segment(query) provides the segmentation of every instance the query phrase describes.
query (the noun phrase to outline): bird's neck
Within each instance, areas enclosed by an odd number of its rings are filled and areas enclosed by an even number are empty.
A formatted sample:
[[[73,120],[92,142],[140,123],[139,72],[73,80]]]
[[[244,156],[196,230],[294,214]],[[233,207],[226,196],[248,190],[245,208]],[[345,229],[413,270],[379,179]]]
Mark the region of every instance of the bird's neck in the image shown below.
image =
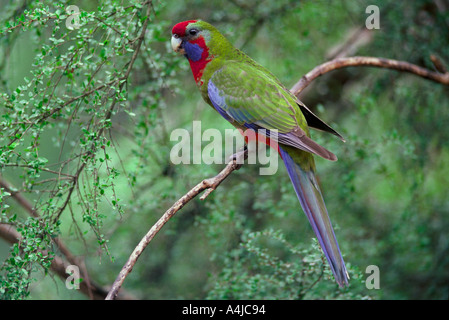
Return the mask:
[[[212,59],[205,58],[200,60],[196,61],[189,60],[190,65],[195,82],[199,85],[203,85],[203,76],[206,66]]]

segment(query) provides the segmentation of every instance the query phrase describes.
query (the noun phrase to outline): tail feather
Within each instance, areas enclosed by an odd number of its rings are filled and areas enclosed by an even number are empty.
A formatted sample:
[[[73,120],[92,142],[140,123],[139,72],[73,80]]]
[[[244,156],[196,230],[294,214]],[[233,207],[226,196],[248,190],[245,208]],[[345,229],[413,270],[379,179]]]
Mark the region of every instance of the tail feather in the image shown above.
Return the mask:
[[[349,276],[338,245],[327,211],[323,198],[314,174],[312,170],[307,171],[302,169],[283,148],[280,148],[280,153],[284,162],[298,198],[303,209],[318,239],[320,245],[327,259],[331,269],[338,284],[342,287],[348,284]]]

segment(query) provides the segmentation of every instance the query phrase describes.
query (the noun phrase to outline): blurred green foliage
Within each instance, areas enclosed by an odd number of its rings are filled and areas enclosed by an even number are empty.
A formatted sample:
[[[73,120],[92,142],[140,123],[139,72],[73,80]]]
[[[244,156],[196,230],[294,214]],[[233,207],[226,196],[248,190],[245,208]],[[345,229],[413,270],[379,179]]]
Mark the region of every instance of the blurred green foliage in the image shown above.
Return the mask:
[[[216,25],[232,42],[274,73],[289,87],[312,68],[327,60],[332,48],[343,43],[353,29],[364,29],[369,1],[242,1],[34,1],[3,1],[0,16],[0,177],[4,183],[0,190],[1,224],[13,226],[22,236],[20,243],[0,242],[0,298],[5,299],[87,299],[79,290],[66,290],[65,282],[48,270],[54,257],[64,256],[54,239],[60,239],[87,267],[90,279],[106,287],[112,283],[137,243],[168,207],[198,182],[217,173],[224,165],[174,165],[170,163],[170,132],[176,128],[192,129],[192,120],[202,120],[202,128],[233,128],[201,100],[185,60],[170,51],[170,29],[175,23],[199,17]],[[447,198],[449,151],[449,108],[447,87],[412,75],[384,69],[352,68],[331,73],[316,80],[300,98],[346,138],[346,144],[327,134],[312,132],[314,139],[336,153],[340,160],[334,164],[317,158],[318,173],[324,197],[351,275],[350,288],[338,289],[316,243],[283,167],[273,176],[259,176],[257,166],[248,165],[233,174],[204,201],[195,199],[174,216],[145,250],[121,290],[140,299],[447,299],[449,295],[449,202]],[[370,39],[351,54],[386,57],[405,61],[433,69],[429,56],[433,53],[449,64],[449,2],[425,0],[402,3],[391,1],[376,1],[380,11],[380,30],[370,30]],[[65,8],[70,4],[80,7],[80,29],[67,30]],[[369,264],[380,268],[380,290],[369,290],[364,286]],[[25,197],[33,211],[17,201],[17,193]]]

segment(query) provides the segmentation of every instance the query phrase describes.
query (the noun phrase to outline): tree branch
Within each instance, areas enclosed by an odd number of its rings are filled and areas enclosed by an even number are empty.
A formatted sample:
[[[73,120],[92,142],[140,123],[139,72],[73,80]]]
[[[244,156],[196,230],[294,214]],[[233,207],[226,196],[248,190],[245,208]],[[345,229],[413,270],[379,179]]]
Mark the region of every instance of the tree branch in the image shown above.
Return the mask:
[[[217,175],[212,178],[203,180],[173,204],[151,228],[138,244],[123,267],[113,284],[105,300],[111,300],[115,299],[125,279],[132,270],[138,259],[144,250],[155,236],[174,214],[186,205],[190,201],[202,192],[206,192],[199,198],[203,200],[214,190],[234,171],[241,167],[233,160]],[[411,73],[444,85],[449,85],[449,72],[435,72],[407,62],[382,58],[354,56],[354,57],[333,59],[314,68],[300,79],[293,87],[290,91],[297,96],[314,80],[320,76],[331,71],[347,67],[358,66],[368,66],[391,69]],[[434,56],[432,56],[432,61],[438,71],[446,70],[442,63]]]
[[[8,183],[0,176],[0,188],[3,188],[5,191],[10,193],[12,197],[16,200],[18,204],[24,208],[30,215],[36,218],[40,217],[39,216],[31,203],[19,192],[14,191],[10,184]]]
[[[89,282],[85,281],[82,281],[79,288],[81,292],[88,296],[92,299],[104,299],[107,293],[106,289],[98,285],[91,280]],[[72,263],[65,260],[58,256],[54,256],[51,262],[50,269],[53,273],[57,274],[64,282],[69,275],[66,272],[66,268]],[[10,243],[15,243],[20,242],[21,235],[13,226],[5,224],[0,224],[0,237]],[[118,297],[121,299],[131,299],[133,298],[125,294],[122,294]],[[41,252],[44,256],[45,252]]]
[[[297,96],[314,80],[320,76],[331,71],[343,68],[349,67],[372,66],[370,67],[384,68],[411,73],[429,80],[445,85],[449,86],[449,72],[442,73],[429,70],[407,62],[389,59],[373,57],[355,56],[354,57],[338,58],[324,63],[316,67],[305,75],[295,84],[291,90],[291,92]],[[437,68],[441,70],[441,61],[438,60],[440,64]]]
[[[165,224],[171,218],[190,201],[204,191],[206,192],[199,198],[203,200],[225,180],[232,172],[240,167],[235,160],[231,160],[227,165],[219,174],[212,178],[206,179],[200,182],[172,205],[152,227],[148,232],[141,240],[132,253],[113,284],[111,289],[106,298],[106,300],[114,300],[116,297],[120,288],[128,274],[129,274],[143,251],[146,247]]]
[[[126,65],[123,75],[108,82],[61,103],[58,107],[41,115],[36,121],[29,122],[25,132],[35,124],[42,122],[68,105],[74,102],[90,95],[99,90],[117,85],[122,92],[130,76],[143,44],[150,20],[150,15],[153,9],[152,4],[152,0],[149,0],[142,3],[140,7],[147,6],[145,19],[137,36],[133,41],[134,43],[133,47],[134,51],[132,57]],[[80,267],[81,275],[84,280],[80,284],[80,290],[85,294],[91,298],[98,299],[104,299],[108,291],[91,281],[84,266],[84,263],[74,256],[59,238],[54,238],[55,243],[60,251],[64,255],[64,259],[54,255],[50,269],[64,280],[69,276],[65,271],[68,265],[76,265]],[[33,205],[22,193],[17,191],[7,182],[0,176],[0,187],[11,194],[11,197],[29,214],[35,218],[40,219],[40,214]],[[73,192],[78,183],[78,179],[86,165],[86,162],[81,162],[75,175],[69,175],[43,168],[41,170],[59,174],[66,176],[73,181],[69,189],[66,199],[62,205],[58,210],[55,220],[59,219],[60,214],[64,211],[70,200]],[[11,243],[15,243],[20,242],[21,234],[11,225],[0,223],[0,237]],[[114,98],[109,110],[105,117],[107,119],[111,118],[116,101]],[[105,129],[103,126],[98,132],[98,136],[101,137]],[[8,145],[19,139],[15,134]],[[124,294],[120,294],[119,298],[130,298]],[[94,150],[86,152],[88,156],[93,154]],[[23,165],[5,164],[5,166],[21,166]],[[125,10],[133,6],[124,7]],[[51,15],[48,19],[54,19]],[[66,69],[70,63],[66,65]]]
[[[104,299],[107,293],[106,289],[101,287],[91,280],[83,263],[73,255],[59,237],[55,237],[54,241],[61,253],[65,256],[66,260],[58,256],[54,256],[51,263],[50,270],[59,276],[64,282],[69,275],[65,272],[68,265],[76,265],[80,267],[81,275],[84,280],[80,284],[80,290],[92,299]],[[35,218],[40,218],[40,214],[26,198],[19,192],[13,191],[14,188],[0,176],[0,187],[11,194],[11,197],[15,199],[19,205],[25,209],[29,214]],[[15,243],[20,242],[21,234],[11,225],[0,223],[0,237],[12,244]],[[124,293],[120,298],[128,299],[129,297]]]

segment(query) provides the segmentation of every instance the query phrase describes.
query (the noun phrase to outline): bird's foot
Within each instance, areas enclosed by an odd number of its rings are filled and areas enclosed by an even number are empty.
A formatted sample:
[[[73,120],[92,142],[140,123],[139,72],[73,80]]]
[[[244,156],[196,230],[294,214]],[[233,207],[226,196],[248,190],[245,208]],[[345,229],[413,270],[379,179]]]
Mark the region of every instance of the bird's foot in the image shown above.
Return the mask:
[[[246,145],[245,146],[240,149],[240,150],[233,154],[229,157],[229,161],[235,161],[237,170],[240,169],[244,162],[248,157],[248,149]]]

